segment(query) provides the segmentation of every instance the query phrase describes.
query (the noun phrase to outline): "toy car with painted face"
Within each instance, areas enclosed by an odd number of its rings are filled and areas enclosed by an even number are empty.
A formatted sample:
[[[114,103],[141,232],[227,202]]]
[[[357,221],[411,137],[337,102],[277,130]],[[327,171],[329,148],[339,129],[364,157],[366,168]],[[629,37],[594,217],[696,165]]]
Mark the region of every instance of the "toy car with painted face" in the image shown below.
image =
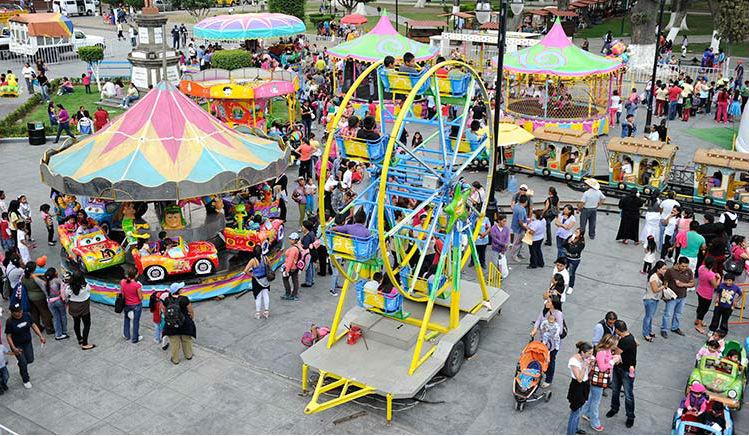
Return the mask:
[[[142,275],[150,282],[157,282],[165,279],[167,275],[175,275],[189,273],[193,273],[199,276],[209,275],[217,269],[219,265],[216,247],[211,243],[206,241],[186,242],[180,237],[171,241],[163,247],[158,243],[151,243],[147,250],[140,251],[136,249],[131,250],[138,273]]]
[[[113,218],[119,207],[119,204],[114,202],[104,200],[96,198],[90,198],[84,201],[85,206],[83,208],[89,218],[90,218],[97,222],[104,232],[107,233],[113,226],[114,222]]]
[[[266,255],[274,244],[279,243],[284,239],[284,226],[282,220],[274,219],[266,220],[255,229],[232,228],[228,227],[224,229],[224,236],[227,250],[249,251],[253,251],[254,247],[258,245],[262,247],[263,253]]]
[[[746,377],[740,363],[723,358],[709,356],[705,356],[699,362],[697,366],[692,372],[688,381],[688,386],[698,382],[704,385],[707,391],[710,400],[722,402],[727,407],[733,409],[739,409],[742,403],[744,386]]]
[[[99,270],[124,263],[125,259],[125,254],[120,244],[108,238],[100,228],[96,228],[92,231],[87,233],[78,235],[72,232],[67,232],[60,227],[60,240],[63,247],[69,260],[76,263],[84,272],[90,272]]]

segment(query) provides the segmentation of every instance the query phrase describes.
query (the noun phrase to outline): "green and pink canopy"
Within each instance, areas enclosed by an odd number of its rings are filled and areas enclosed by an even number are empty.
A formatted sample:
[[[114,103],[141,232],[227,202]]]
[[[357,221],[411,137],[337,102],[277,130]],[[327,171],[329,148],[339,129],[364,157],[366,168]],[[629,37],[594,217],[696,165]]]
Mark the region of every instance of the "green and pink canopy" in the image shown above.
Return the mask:
[[[233,15],[223,15],[207,18],[196,24],[193,28],[194,37],[209,40],[240,40],[270,38],[293,35],[305,32],[306,27],[300,19],[293,16],[277,13],[248,13]]]
[[[437,54],[437,49],[432,48],[428,45],[410,39],[400,34],[396,31],[387,15],[383,14],[374,28],[367,33],[353,40],[345,42],[327,50],[328,55],[338,58],[351,59],[371,63],[384,59],[388,55],[397,59],[402,57],[407,51],[414,54],[416,61],[424,61],[434,58]]]
[[[548,33],[538,44],[504,56],[504,73],[514,73],[536,75],[549,75],[565,77],[582,77],[596,75],[608,75],[620,69],[623,65],[620,60],[603,57],[584,50],[573,44],[566,35],[558,18]]]

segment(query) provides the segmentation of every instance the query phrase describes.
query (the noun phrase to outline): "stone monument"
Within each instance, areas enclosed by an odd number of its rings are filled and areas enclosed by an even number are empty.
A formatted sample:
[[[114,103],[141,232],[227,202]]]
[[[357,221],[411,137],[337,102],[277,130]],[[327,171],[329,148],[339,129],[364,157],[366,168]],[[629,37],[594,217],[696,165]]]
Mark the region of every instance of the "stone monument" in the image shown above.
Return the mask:
[[[149,87],[154,85],[161,81],[166,69],[166,78],[176,86],[179,81],[178,59],[176,51],[167,46],[168,37],[166,26],[168,18],[152,5],[150,0],[145,5],[135,19],[137,26],[137,45],[129,55],[128,59],[132,65],[131,82],[141,91],[147,91]]]

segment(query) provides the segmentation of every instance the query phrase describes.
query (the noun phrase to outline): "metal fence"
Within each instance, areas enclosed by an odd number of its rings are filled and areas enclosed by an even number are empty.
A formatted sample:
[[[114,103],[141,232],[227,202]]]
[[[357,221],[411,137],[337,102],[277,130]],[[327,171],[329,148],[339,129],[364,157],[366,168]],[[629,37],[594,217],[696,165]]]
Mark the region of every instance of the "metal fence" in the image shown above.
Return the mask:
[[[688,65],[684,64],[670,65],[659,65],[656,71],[656,80],[667,81],[677,79],[681,73],[693,78],[702,77],[707,77],[708,82],[713,81],[717,81],[720,76],[727,78],[731,76],[732,72],[730,68],[730,58],[719,68],[708,68],[697,65]],[[652,69],[628,69],[625,74],[623,79],[623,83],[633,83],[644,84],[651,80]]]

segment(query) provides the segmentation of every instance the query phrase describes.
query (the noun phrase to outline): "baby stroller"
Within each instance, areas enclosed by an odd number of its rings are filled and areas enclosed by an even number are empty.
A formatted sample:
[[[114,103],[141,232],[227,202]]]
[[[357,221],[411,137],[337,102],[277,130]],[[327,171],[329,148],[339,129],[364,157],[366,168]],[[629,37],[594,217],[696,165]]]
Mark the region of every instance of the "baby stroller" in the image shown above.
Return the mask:
[[[516,370],[513,386],[513,393],[516,403],[515,409],[522,412],[526,403],[543,399],[547,402],[551,399],[552,391],[546,392],[541,391],[540,386],[541,380],[548,367],[550,360],[550,354],[546,345],[539,341],[533,340],[526,345],[521,354]]]

